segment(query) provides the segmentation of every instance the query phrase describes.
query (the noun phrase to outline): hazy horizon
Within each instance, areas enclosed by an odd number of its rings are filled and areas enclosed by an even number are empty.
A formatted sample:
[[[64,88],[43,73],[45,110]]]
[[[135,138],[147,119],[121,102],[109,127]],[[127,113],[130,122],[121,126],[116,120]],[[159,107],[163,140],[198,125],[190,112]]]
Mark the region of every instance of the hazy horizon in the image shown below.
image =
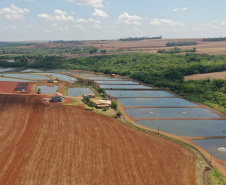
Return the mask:
[[[225,11],[226,2],[222,1],[218,2],[211,0],[188,1],[174,0],[169,3],[164,0],[155,1],[153,0],[134,1],[104,0],[50,0],[47,2],[43,0],[1,0],[0,9],[0,41],[39,41],[62,40],[76,40],[80,41],[87,40],[116,40],[123,37],[137,37],[148,36],[152,37],[162,35],[164,39],[169,39],[173,38],[177,39],[216,37],[225,37],[226,25],[226,9]]]

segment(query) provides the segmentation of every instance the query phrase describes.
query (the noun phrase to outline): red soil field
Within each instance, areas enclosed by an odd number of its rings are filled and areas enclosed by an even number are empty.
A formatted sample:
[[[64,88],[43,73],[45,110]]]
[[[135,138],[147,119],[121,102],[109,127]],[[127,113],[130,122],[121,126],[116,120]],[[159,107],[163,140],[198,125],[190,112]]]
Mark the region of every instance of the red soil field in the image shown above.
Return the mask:
[[[138,184],[151,184],[155,185],[160,184],[178,184],[182,185],[187,184],[191,185],[196,184],[195,172],[196,164],[196,157],[188,150],[178,144],[166,139],[138,131],[113,118],[108,117],[88,111],[83,108],[74,106],[48,105],[44,105],[39,97],[35,95],[5,95],[1,94],[0,100],[0,184],[8,185],[9,184],[70,184],[93,184],[121,184],[125,185]]]

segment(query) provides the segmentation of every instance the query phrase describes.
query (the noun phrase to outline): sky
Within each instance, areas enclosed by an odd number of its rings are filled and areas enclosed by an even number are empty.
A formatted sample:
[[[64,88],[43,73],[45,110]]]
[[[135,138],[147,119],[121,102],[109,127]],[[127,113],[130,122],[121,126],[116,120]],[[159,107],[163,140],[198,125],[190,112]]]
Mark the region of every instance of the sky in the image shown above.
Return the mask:
[[[94,40],[117,39],[125,37],[137,37],[148,36],[152,37],[161,35],[165,38],[195,38],[218,37],[226,37],[226,0],[133,0],[0,0],[0,41],[23,41],[46,40]]]

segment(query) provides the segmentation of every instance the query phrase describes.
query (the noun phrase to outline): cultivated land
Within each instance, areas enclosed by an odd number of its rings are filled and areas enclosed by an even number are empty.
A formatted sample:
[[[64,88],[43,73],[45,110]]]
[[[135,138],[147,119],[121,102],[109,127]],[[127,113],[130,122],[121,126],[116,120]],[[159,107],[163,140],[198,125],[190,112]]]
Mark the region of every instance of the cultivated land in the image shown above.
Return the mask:
[[[92,46],[96,47],[100,49],[107,49],[107,54],[116,54],[126,52],[124,53],[132,52],[153,53],[158,53],[156,52],[160,49],[169,49],[174,47],[167,47],[164,45],[168,42],[197,42],[197,45],[185,46],[178,46],[179,48],[186,49],[191,49],[195,47],[197,49],[197,53],[202,53],[216,55],[225,54],[226,52],[226,41],[204,42],[203,43],[203,39],[199,38],[196,38],[192,39],[153,39],[137,41],[120,41],[116,40],[88,41],[75,42],[53,43],[38,43],[33,45],[20,47],[23,48],[50,48],[62,46],[76,46],[74,47],[83,46]],[[74,54],[65,54],[69,57],[75,57],[78,55]],[[94,54],[93,55],[87,54],[82,54],[77,56],[93,56]],[[117,51],[121,49],[123,49],[123,51]]]
[[[42,104],[40,97],[33,95],[2,95],[0,97],[0,134],[0,184],[90,184],[173,184],[196,184],[195,179],[196,158],[191,152],[180,145],[169,140],[144,133],[129,127],[121,122],[115,119],[88,111],[81,107],[77,106],[46,105]]]
[[[225,79],[226,81],[226,71],[224,71],[222,72],[207,73],[203,74],[198,74],[186,76],[184,77],[185,81],[192,80],[201,80],[208,79],[212,80],[217,79]]]

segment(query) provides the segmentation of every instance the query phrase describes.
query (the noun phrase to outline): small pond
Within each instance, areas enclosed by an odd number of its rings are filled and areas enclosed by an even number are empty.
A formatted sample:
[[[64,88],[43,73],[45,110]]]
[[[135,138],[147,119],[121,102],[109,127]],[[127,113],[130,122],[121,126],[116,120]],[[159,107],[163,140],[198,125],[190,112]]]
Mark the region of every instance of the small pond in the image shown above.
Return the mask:
[[[72,79],[76,81],[77,81],[77,79],[73,77],[67,75],[55,73],[39,73],[41,74],[48,75],[58,78],[60,80],[64,81],[68,81]]]
[[[140,120],[135,122],[139,124],[140,125],[149,128],[157,130],[159,129],[161,131],[175,135],[184,136],[226,136],[226,120]]]
[[[133,84],[140,84],[138,82],[132,81],[95,81],[96,83],[101,84],[123,84],[124,86],[124,84],[128,85]]]
[[[135,108],[133,109],[126,109],[125,112],[130,116],[132,116],[132,118],[219,118],[221,117],[217,114],[208,109],[202,108]]]
[[[76,88],[68,88],[68,96],[75,96],[76,97],[84,94],[93,93],[93,91],[92,91],[88,88],[78,87],[74,87]]]
[[[108,77],[86,77],[87,79],[101,81],[108,81],[106,80],[112,81],[121,80],[121,81],[125,80],[129,80],[125,78],[115,77],[114,78]]]
[[[189,107],[195,106],[199,106],[195,104],[180,98],[119,98],[118,100],[121,105],[125,107],[159,107],[163,106],[182,107],[191,106]]]
[[[152,89],[152,87],[141,85],[100,85],[100,88],[107,89]]]
[[[48,77],[46,76],[35,74],[31,74],[17,73],[3,73],[5,74],[0,74],[1,75],[12,77],[21,78],[32,79],[36,79],[37,80],[38,79],[43,80],[44,79],[48,79]]]
[[[8,59],[5,61],[11,62],[15,62],[15,60],[13,59]]]
[[[218,159],[226,161],[226,139],[204,139],[202,140],[193,140],[194,144],[195,143],[206,150],[207,152],[211,154],[212,151],[213,158],[214,157]]]
[[[125,97],[173,97],[174,95],[168,92],[164,91],[149,91],[147,90],[143,91],[135,90],[137,91],[133,90],[124,90],[126,91],[120,90],[106,90],[106,93],[114,97],[122,98]]]
[[[37,85],[37,90],[40,89],[41,89],[41,94],[52,94],[57,92],[58,86],[56,85],[47,85],[49,86],[43,85],[44,86],[40,85],[38,87]]]

